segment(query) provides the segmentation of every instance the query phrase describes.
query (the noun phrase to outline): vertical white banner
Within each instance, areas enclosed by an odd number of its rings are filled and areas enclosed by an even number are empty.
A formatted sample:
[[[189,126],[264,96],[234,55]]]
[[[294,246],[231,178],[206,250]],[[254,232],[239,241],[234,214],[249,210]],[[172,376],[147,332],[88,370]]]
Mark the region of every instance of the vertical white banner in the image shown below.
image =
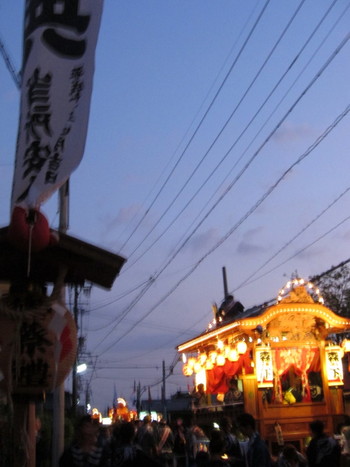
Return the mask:
[[[37,207],[66,181],[72,172],[79,164],[83,155],[87,132],[94,68],[94,59],[98,33],[102,14],[103,0],[27,0],[25,13],[21,100],[15,167],[12,191],[12,206]]]

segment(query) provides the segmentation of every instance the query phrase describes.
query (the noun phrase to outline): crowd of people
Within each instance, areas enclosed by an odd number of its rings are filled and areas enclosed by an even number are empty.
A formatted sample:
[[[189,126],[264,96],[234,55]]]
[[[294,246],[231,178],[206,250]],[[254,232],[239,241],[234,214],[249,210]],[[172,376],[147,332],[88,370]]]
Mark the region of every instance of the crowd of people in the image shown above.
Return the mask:
[[[310,423],[311,440],[303,456],[293,444],[284,444],[277,455],[273,457],[269,451],[267,443],[260,437],[254,417],[248,413],[241,413],[235,421],[235,427],[233,431],[233,420],[226,416],[220,420],[220,426],[211,430],[207,436],[200,427],[193,423],[186,424],[179,417],[171,427],[165,420],[153,421],[146,415],[142,421],[138,420],[129,422],[122,421],[109,428],[102,427],[90,416],[85,416],[77,423],[74,441],[65,450],[60,459],[60,467],[203,467],[345,467],[350,465],[350,426],[342,427],[343,443],[324,433],[324,423],[318,419]]]

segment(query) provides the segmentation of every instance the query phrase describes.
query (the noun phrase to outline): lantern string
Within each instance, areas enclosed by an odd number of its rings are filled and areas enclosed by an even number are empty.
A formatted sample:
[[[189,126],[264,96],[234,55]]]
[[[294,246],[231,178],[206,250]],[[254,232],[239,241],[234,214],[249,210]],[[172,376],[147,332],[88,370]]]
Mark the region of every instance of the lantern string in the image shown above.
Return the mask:
[[[31,253],[32,235],[33,227],[31,224],[29,232],[29,237],[28,254],[27,272],[27,277],[28,279],[30,275],[31,263]]]
[[[34,210],[30,210],[28,214],[27,221],[29,224],[29,229],[28,250],[28,254],[27,273],[27,277],[28,279],[30,275],[31,265],[31,258],[32,246],[33,232],[34,226],[36,219],[36,215]]]

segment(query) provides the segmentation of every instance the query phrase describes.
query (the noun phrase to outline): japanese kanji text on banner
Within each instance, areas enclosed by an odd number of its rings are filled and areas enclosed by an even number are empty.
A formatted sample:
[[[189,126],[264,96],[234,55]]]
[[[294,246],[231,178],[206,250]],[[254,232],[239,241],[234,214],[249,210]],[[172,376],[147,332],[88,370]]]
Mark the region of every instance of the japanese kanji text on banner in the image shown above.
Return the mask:
[[[19,125],[16,154],[16,160],[12,192],[12,208],[17,205],[27,208],[36,208],[65,182],[80,162],[84,151],[87,130],[94,69],[94,58],[103,5],[103,0],[66,0],[58,2],[54,0],[27,0],[25,16],[21,100]]]

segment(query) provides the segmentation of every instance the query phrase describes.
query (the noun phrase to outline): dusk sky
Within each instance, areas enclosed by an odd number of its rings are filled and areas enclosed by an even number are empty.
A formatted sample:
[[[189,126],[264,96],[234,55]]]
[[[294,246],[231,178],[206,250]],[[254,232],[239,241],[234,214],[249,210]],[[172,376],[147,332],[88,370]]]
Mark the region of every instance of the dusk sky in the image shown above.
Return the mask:
[[[204,331],[212,316],[211,304],[224,300],[222,268],[226,268],[229,290],[247,309],[278,296],[278,291],[294,273],[308,279],[350,258],[350,158],[349,122],[350,98],[350,2],[346,0],[244,0],[105,0],[96,54],[96,64],[85,152],[81,163],[71,178],[69,234],[128,259],[110,291],[94,287],[89,300],[82,296],[83,317],[80,332],[86,339],[86,350],[92,354],[95,365],[84,377],[85,385],[89,380],[93,405],[101,409],[111,404],[114,392],[132,402],[134,381],[151,390],[152,399],[160,397],[163,359],[167,370],[176,362],[176,346]],[[1,132],[0,137],[0,226],[7,226],[10,218],[10,200],[18,125],[20,92],[2,59],[0,69]],[[21,67],[24,0],[0,0],[0,36],[17,72]],[[192,378],[183,378],[179,362],[165,384],[167,396],[194,384]],[[57,194],[41,206],[52,228],[57,228],[59,216]]]

